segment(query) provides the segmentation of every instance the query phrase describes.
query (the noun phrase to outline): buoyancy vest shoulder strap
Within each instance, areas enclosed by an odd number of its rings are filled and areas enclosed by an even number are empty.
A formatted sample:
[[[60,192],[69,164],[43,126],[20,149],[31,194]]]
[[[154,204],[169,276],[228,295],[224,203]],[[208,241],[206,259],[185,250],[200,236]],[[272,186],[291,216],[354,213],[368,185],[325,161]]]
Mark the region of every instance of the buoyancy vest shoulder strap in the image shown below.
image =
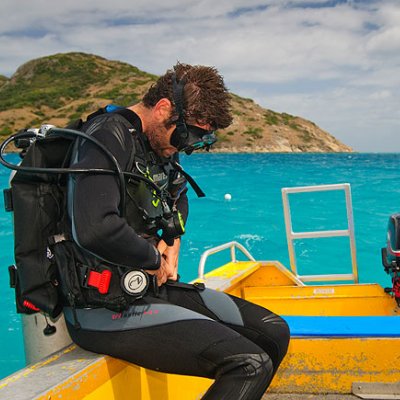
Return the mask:
[[[120,115],[126,119],[132,126],[135,130],[137,134],[137,138],[139,143],[142,148],[142,152],[145,158],[149,158],[153,163],[155,160],[152,156],[147,154],[143,140],[141,136],[142,132],[141,120],[134,112],[126,108],[111,106],[107,106],[100,109],[88,116],[88,120],[89,120],[99,115],[112,112]],[[205,197],[205,194],[199,186],[195,181],[182,167],[174,158],[170,158],[170,162],[174,169],[181,173],[192,187],[198,197]],[[136,147],[135,138],[132,141],[134,147],[132,152],[130,156],[128,167],[128,171],[132,171],[134,160]]]
[[[183,170],[182,166],[176,161],[172,159],[171,163],[175,169],[183,175],[187,180],[194,190],[198,197],[205,197],[205,194],[199,186],[195,181],[187,172]]]

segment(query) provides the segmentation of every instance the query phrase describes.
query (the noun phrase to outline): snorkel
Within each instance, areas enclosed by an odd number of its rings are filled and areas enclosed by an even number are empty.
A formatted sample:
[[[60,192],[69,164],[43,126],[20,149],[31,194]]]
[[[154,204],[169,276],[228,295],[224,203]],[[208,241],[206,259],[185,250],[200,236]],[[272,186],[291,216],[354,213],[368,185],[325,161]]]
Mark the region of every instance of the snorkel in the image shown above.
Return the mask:
[[[189,155],[196,150],[203,149],[209,150],[212,144],[213,144],[218,140],[213,130],[206,130],[196,126],[187,124],[186,123],[184,115],[183,100],[184,87],[186,83],[186,80],[184,76],[178,83],[175,72],[172,77],[173,87],[173,96],[178,118],[175,123],[176,127],[173,133],[172,133],[170,141],[172,146],[176,147],[180,152],[184,152]]]

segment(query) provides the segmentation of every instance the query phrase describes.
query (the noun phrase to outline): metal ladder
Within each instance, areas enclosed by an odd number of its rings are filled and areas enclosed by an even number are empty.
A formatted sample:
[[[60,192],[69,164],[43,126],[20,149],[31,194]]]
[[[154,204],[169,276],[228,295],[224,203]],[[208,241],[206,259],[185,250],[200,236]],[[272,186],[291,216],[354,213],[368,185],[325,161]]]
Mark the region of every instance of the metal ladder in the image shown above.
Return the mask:
[[[350,184],[346,183],[342,184],[324,185],[287,188],[282,188],[282,195],[286,232],[291,270],[295,276],[304,282],[310,282],[342,280],[348,281],[352,280],[354,283],[358,283],[358,270],[356,256],[356,250],[354,230],[353,211],[352,206]],[[293,232],[292,221],[289,200],[289,194],[311,192],[332,191],[335,190],[344,190],[345,194],[348,228],[344,230],[329,230],[306,232]],[[352,273],[346,274],[337,274],[299,275],[297,271],[296,258],[293,241],[297,239],[318,238],[339,237],[348,235],[350,243],[351,260],[352,266]]]
[[[235,241],[229,242],[210,249],[206,250],[202,255],[199,263],[198,270],[198,279],[204,280],[204,273],[206,261],[209,256],[217,253],[230,248],[231,262],[236,263],[237,261],[235,249],[239,250],[251,261],[255,261],[254,257],[250,253],[244,246],[239,243]]]

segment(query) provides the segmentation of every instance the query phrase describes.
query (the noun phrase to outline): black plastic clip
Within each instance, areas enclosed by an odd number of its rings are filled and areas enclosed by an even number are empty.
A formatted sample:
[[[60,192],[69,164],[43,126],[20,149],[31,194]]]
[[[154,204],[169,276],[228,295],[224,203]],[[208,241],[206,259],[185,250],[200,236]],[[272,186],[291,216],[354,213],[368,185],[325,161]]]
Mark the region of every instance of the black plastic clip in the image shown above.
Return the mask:
[[[15,265],[12,265],[8,267],[10,283],[10,288],[14,288],[15,290],[17,283],[17,270]]]
[[[4,205],[5,211],[10,212],[14,210],[13,207],[12,194],[12,190],[9,188],[3,190],[4,200]]]

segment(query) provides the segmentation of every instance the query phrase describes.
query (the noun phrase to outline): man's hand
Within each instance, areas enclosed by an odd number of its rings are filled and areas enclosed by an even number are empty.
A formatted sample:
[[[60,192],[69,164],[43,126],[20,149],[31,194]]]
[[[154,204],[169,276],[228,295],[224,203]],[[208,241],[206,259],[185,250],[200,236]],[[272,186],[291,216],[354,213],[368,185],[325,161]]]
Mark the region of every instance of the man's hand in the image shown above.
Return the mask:
[[[150,275],[155,275],[157,279],[157,285],[160,286],[165,283],[168,279],[169,271],[168,273],[169,267],[164,258],[162,256],[160,267],[156,270],[146,270],[146,272]]]
[[[176,238],[172,246],[169,246],[162,240],[158,243],[157,248],[161,255],[161,264],[159,270],[148,270],[147,272],[152,275],[156,275],[157,279],[158,286],[160,286],[168,280],[177,280],[178,268],[178,261],[180,246],[180,239]]]
[[[170,273],[167,279],[177,280],[178,274],[178,262],[180,247],[180,238],[176,238],[172,246],[167,246],[163,240],[160,241],[157,247],[161,254],[168,264],[170,268]]]

